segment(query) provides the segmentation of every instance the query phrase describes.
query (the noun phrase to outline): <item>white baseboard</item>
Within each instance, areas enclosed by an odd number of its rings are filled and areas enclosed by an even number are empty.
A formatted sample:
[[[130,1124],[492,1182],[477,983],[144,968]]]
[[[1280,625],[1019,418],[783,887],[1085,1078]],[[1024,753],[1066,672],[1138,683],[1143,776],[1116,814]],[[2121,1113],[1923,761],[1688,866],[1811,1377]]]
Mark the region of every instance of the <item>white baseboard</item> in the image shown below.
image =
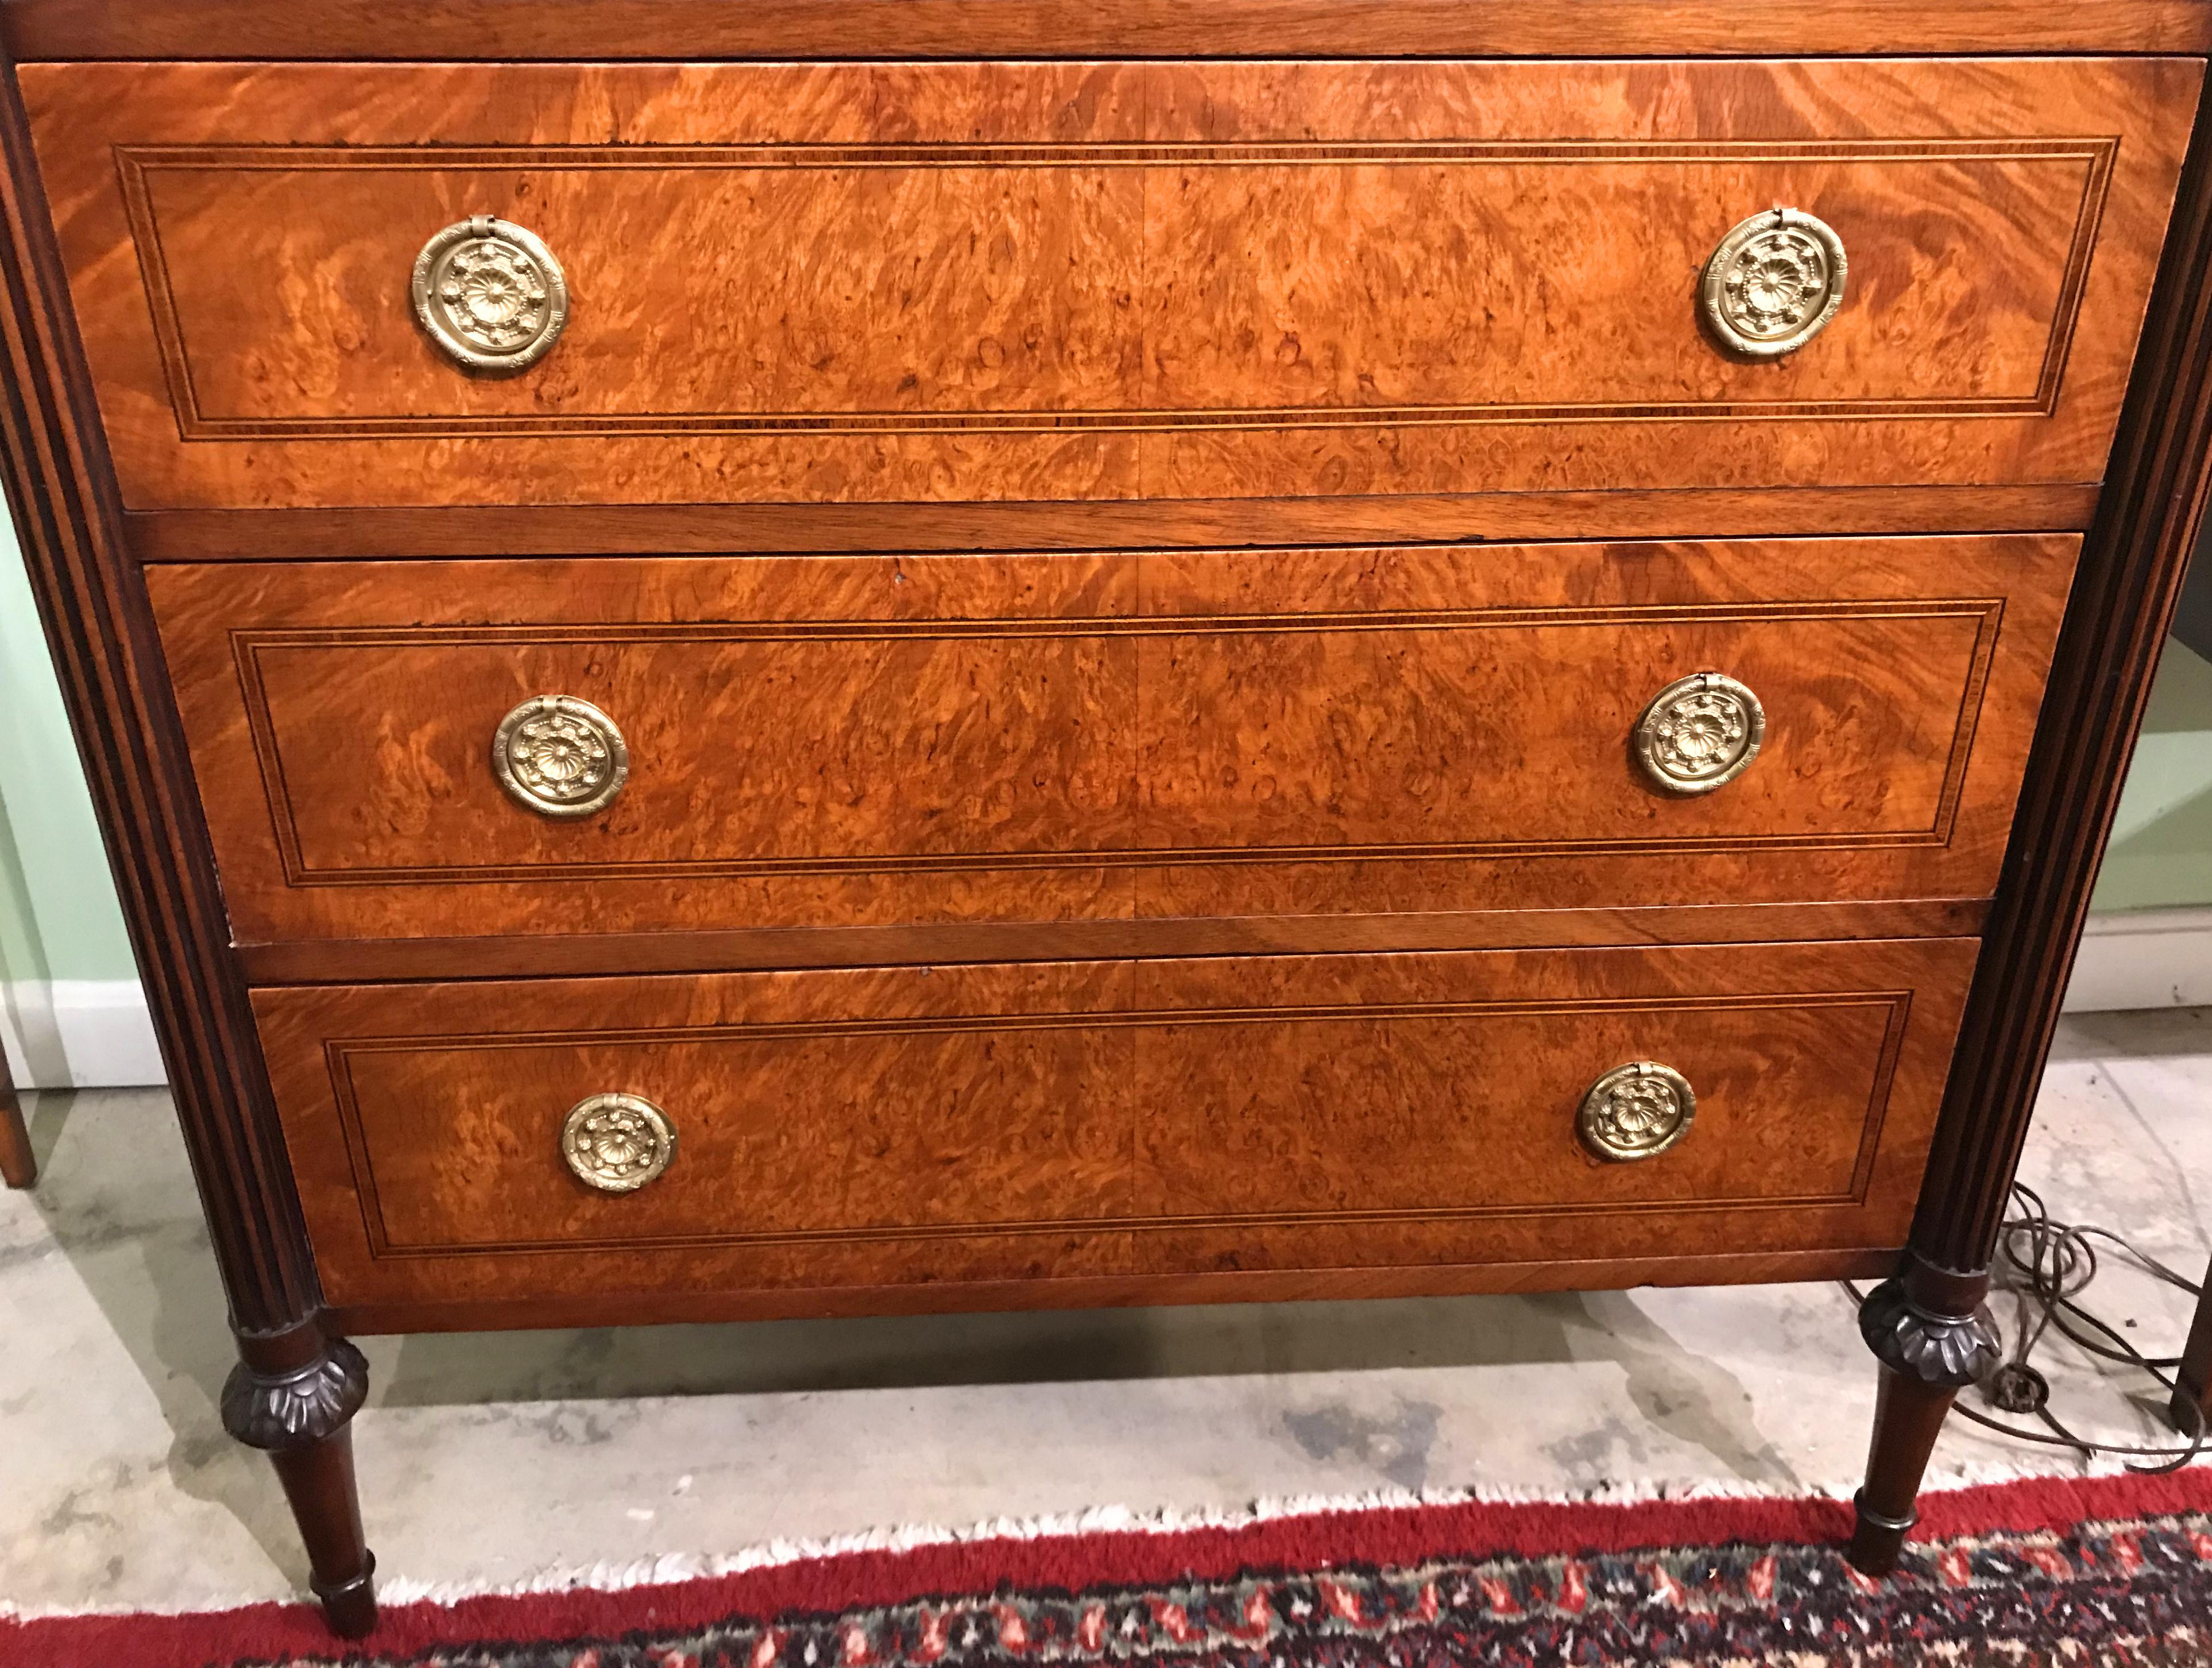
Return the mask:
[[[2093,916],[2088,920],[2064,1004],[2068,1012],[2097,1012],[2212,1005],[2212,907],[2154,910]]]
[[[143,990],[137,980],[17,981],[0,987],[0,1035],[10,1074],[17,1086],[28,1088],[113,1087],[158,1085],[167,1081]]]

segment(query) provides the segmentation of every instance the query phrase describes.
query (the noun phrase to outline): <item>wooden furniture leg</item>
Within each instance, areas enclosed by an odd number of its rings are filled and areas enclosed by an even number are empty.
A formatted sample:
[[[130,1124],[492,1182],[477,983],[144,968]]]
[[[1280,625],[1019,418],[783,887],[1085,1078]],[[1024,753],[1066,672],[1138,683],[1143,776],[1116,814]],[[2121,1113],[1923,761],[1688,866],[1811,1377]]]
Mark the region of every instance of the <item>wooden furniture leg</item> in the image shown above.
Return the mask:
[[[2193,1433],[2200,1424],[2212,1424],[2212,1269],[2208,1269],[2204,1286],[2197,1302],[2176,1379],[2176,1389],[2171,1403],[2170,1417],[2176,1429],[2186,1434]]]
[[[1982,1301],[2011,1184],[2156,663],[2204,517],[2212,427],[2212,125],[2200,125],[2182,177],[2139,357],[2052,671],[1910,1239],[1899,1271],[1866,1298],[1860,1325],[1882,1369],[1877,1419],[1850,1557],[1864,1574],[1893,1568],[1913,1518],[1912,1501],[1944,1416],[1957,1392],[1995,1364],[1998,1346]]]
[[[1914,1501],[1940,1429],[1958,1392],[1989,1371],[2002,1355],[2001,1340],[1983,1302],[1989,1284],[1986,1275],[1960,1275],[1935,1268],[1908,1252],[1905,1273],[1884,1282],[1868,1296],[1860,1311],[1861,1333],[1881,1364],[1875,1419],[1864,1485],[1855,1498],[1856,1520],[1849,1557],[1863,1574],[1880,1574],[1893,1569],[1917,1515]]]
[[[274,1333],[239,1333],[241,1361],[226,1383],[221,1405],[224,1427],[238,1441],[269,1452],[309,1554],[313,1586],[334,1632],[357,1639],[372,1631],[377,1617],[372,1585],[374,1558],[366,1543],[353,1465],[349,1421],[366,1397],[368,1367],[359,1350],[345,1339],[328,1337],[317,1323],[310,1321]]]
[[[130,551],[102,429],[57,255],[13,63],[0,52],[0,442],[7,496],[95,806],[225,1288],[242,1361],[222,1397],[226,1428],[271,1454],[311,1555],[315,1589],[337,1632],[359,1637],[376,1619],[346,1430],[367,1390],[360,1352],[322,1330],[323,1299],[260,1055],[242,973],[228,953],[228,920],[173,698],[151,630],[143,575]]]
[[[4,1060],[0,1060],[0,1178],[10,1189],[29,1189],[35,1182],[37,1166],[18,1098]]]

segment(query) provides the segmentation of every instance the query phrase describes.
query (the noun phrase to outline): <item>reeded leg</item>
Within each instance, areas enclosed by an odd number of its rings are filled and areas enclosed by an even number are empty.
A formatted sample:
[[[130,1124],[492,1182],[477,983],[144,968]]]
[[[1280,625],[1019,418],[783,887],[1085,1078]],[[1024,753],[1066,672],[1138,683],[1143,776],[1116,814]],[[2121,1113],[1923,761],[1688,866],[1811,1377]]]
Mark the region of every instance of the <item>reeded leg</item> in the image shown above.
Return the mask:
[[[241,1361],[225,1385],[222,1409],[224,1426],[237,1440],[270,1452],[309,1556],[313,1586],[333,1631],[348,1639],[362,1638],[374,1628],[377,1613],[373,1586],[374,1559],[365,1543],[352,1456],[349,1423],[366,1397],[368,1367],[359,1350],[343,1338],[328,1338],[310,1321],[276,1333],[239,1335]]]
[[[3,1060],[0,1060],[0,1178],[11,1189],[29,1189],[36,1179],[36,1165],[18,1099]]]
[[[2171,1417],[2177,1429],[2187,1434],[2194,1432],[2199,1421],[2212,1425],[2212,1271],[2208,1271],[2203,1294],[2199,1299],[2177,1375],[2177,1387],[2172,1403]]]
[[[1861,1332],[1882,1367],[1866,1482],[1856,1498],[1856,1524],[1848,1555],[1853,1566],[1869,1575],[1885,1575],[1894,1568],[1906,1535],[1916,1519],[1915,1499],[1939,1431],[1958,1391],[1988,1373],[2002,1354],[1999,1337],[1983,1301],[1988,1288],[1987,1271],[1964,1273],[1936,1268],[1908,1253],[1901,1273],[1870,1292],[1860,1311]]]

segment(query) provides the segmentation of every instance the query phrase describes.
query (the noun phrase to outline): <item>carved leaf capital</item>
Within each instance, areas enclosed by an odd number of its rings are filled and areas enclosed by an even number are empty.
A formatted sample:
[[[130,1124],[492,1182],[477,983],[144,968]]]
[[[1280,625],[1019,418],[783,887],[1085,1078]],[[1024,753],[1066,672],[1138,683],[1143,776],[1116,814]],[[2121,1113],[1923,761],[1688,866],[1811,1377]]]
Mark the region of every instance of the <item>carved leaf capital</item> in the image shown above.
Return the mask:
[[[263,1377],[242,1363],[234,1369],[223,1388],[220,1411],[225,1429],[242,1444],[268,1452],[309,1446],[343,1428],[364,1402],[368,1386],[368,1364],[359,1349],[347,1339],[333,1339],[324,1354],[298,1372]]]
[[[2002,1340],[1985,1306],[1966,1317],[1940,1315],[1917,1307],[1908,1300],[1902,1281],[1893,1278],[1877,1286],[1865,1299],[1859,1312],[1860,1332],[1869,1348],[1884,1366],[1932,1386],[1961,1388],[1980,1381],[1996,1367],[2002,1354]]]

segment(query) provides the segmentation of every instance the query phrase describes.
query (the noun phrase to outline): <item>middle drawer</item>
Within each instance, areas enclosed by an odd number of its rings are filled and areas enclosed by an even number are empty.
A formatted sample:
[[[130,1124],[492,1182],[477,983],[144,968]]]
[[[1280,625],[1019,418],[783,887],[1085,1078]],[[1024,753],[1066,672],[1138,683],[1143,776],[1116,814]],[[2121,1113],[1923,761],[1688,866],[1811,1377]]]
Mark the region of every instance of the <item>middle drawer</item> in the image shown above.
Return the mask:
[[[240,941],[653,930],[1983,896],[1993,881],[2079,542],[2060,536],[985,555],[203,565],[153,569],[149,581]]]

